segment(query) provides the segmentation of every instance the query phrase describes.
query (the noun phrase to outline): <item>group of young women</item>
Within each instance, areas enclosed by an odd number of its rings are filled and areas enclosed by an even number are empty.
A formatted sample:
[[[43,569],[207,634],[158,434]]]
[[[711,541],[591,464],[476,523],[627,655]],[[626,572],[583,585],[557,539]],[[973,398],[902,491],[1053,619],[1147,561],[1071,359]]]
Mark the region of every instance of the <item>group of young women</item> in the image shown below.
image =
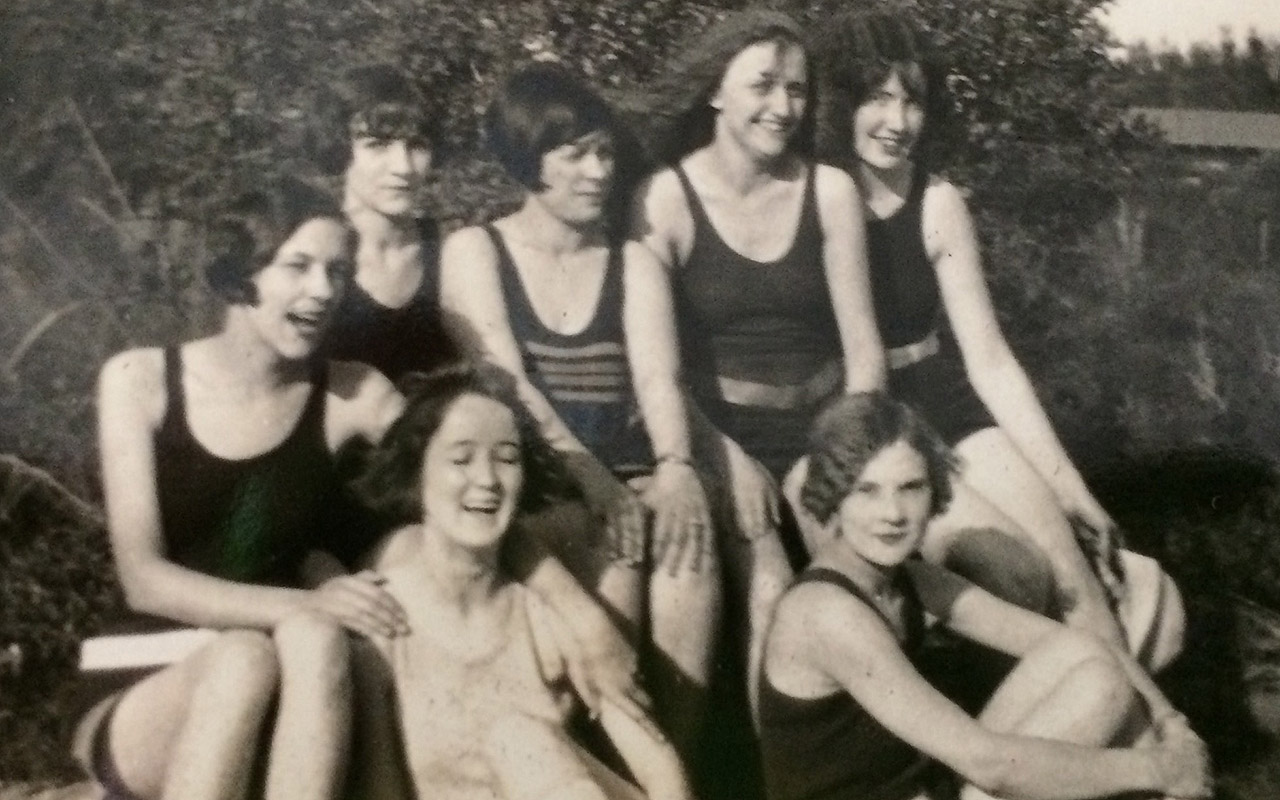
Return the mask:
[[[301,182],[284,182],[244,198],[214,225],[210,283],[228,302],[220,332],[173,348],[129,350],[104,365],[99,389],[100,442],[112,548],[131,612],[119,635],[85,646],[86,706],[76,750],[112,798],[366,797],[558,798],[726,796],[716,762],[753,763],[707,746],[706,720],[738,715],[758,735],[763,793],[774,798],[1096,797],[1131,792],[1202,798],[1210,791],[1204,747],[1133,659],[1115,609],[1121,578],[1094,569],[1076,543],[1072,519],[1103,532],[1114,527],[1064,453],[996,324],[961,192],[929,171],[924,155],[945,85],[919,32],[901,16],[859,12],[833,22],[813,48],[786,15],[744,10],[705,30],[654,86],[627,105],[660,168],[631,187],[632,132],[602,98],[559,65],[522,68],[501,87],[484,118],[487,146],[524,193],[513,213],[437,242],[416,201],[432,161],[431,123],[407,79],[389,67],[359,68],[335,89],[327,154],[346,182],[340,206]],[[932,687],[917,664],[930,621],[1021,659],[975,720]],[[179,644],[163,658],[113,660],[112,640],[131,652],[159,635]],[[1162,654],[1177,651],[1177,620],[1156,620]],[[347,483],[340,456],[363,442],[358,478]],[[574,715],[574,689],[591,713]]]

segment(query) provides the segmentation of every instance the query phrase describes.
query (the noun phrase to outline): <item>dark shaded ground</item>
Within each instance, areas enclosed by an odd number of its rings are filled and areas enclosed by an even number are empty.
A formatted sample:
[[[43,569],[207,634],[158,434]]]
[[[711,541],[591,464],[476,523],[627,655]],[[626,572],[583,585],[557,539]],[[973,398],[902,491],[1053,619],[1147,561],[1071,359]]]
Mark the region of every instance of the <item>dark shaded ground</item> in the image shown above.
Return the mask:
[[[1272,466],[1246,452],[1206,449],[1155,454],[1139,462],[1112,465],[1097,472],[1092,480],[1102,501],[1126,530],[1133,548],[1157,557],[1182,588],[1188,611],[1188,646],[1182,657],[1160,677],[1160,683],[1210,745],[1219,777],[1219,798],[1280,798],[1280,748],[1275,737],[1280,731],[1280,550],[1280,478]]]
[[[1189,614],[1189,642],[1186,652],[1159,680],[1211,746],[1219,776],[1217,796],[1226,800],[1267,800],[1280,796],[1280,748],[1274,734],[1280,731],[1280,497],[1280,477],[1267,463],[1235,451],[1200,450],[1157,454],[1143,460],[1102,466],[1093,476],[1100,498],[1127,530],[1132,547],[1160,558],[1183,589]],[[65,753],[67,688],[78,641],[120,599],[111,575],[105,535],[96,509],[73,498],[47,476],[0,455],[0,664],[8,644],[16,644],[22,653],[21,664],[0,665],[0,800],[41,796],[15,782],[28,781],[41,788],[77,779],[75,768]]]

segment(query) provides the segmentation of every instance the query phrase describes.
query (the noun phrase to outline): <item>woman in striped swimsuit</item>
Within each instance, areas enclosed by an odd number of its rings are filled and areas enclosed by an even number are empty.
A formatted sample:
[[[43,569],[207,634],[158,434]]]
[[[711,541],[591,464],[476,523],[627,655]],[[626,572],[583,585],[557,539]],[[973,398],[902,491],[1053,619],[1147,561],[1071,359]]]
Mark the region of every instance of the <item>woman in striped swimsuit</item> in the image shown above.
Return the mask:
[[[447,323],[464,348],[516,375],[522,398],[580,486],[587,511],[562,508],[544,527],[552,548],[619,615],[654,644],[648,678],[660,720],[685,752],[696,739],[719,611],[719,578],[706,498],[692,459],[688,418],[678,379],[678,362],[669,292],[662,268],[644,247],[620,237],[610,214],[619,198],[615,168],[622,132],[605,102],[558,66],[538,64],[517,73],[504,86],[486,114],[488,144],[511,176],[527,189],[520,209],[487,225],[459,230],[443,244],[440,288]]]

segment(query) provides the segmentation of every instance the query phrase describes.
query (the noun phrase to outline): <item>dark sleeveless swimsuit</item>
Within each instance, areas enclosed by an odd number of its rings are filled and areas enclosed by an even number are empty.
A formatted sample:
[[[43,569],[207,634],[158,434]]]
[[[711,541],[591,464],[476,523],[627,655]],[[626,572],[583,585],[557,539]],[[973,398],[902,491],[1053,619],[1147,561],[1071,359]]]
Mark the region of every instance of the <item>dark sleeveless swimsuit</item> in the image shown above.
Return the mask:
[[[928,174],[917,174],[904,205],[888,218],[866,220],[871,283],[879,332],[890,363],[888,386],[891,394],[918,409],[949,445],[954,445],[976,431],[997,425],[986,407],[974,391],[965,372],[962,358],[942,305],[936,271],[925,249],[922,221],[924,192],[928,185]]]
[[[763,667],[759,681],[759,708],[766,793],[768,800],[903,800],[935,787],[945,773],[937,764],[887,730],[844,690],[816,698],[796,698],[775,688]],[[896,580],[904,598],[905,638],[900,644],[904,653],[914,666],[923,651],[925,631],[923,608],[908,574],[903,569]],[[828,583],[846,591],[877,612],[892,632],[894,628],[855,582],[834,569],[810,567],[799,575],[792,586],[810,582]]]
[[[230,460],[212,454],[194,438],[189,426],[183,390],[181,348],[174,347],[164,350],[165,416],[154,436],[156,483],[165,556],[180,566],[226,580],[263,585],[296,586],[300,562],[318,540],[327,501],[335,487],[335,474],[324,431],[327,364],[320,360],[313,374],[311,392],[290,434],[274,448],[250,458]],[[91,670],[82,670],[75,704],[82,712],[162,667],[112,667],[108,659]],[[101,637],[126,636],[113,651],[146,645],[147,637],[190,627],[182,623],[136,612],[125,612],[109,625]],[[108,716],[99,723],[95,746],[95,765],[101,769],[100,778],[120,797],[122,790],[107,757]]]
[[[326,356],[333,359],[356,361],[369,364],[397,383],[406,372],[427,372],[457,360],[460,354],[442,325],[439,304],[438,236],[433,222],[423,220],[421,227],[424,274],[419,288],[405,305],[395,308],[384,306],[353,281],[349,282],[326,335]]]
[[[810,164],[797,228],[790,249],[777,261],[761,262],[742,256],[727,245],[715,229],[683,168],[675,168],[694,220],[694,240],[686,263],[673,271],[673,285],[686,376],[701,407],[716,425],[779,478],[806,452],[808,428],[820,405],[842,386],[841,348],[823,262],[823,239],[814,186],[816,168]],[[770,406],[732,402],[718,379],[787,388],[795,400]]]
[[[581,333],[561,334],[546,327],[536,315],[508,247],[496,227],[484,226],[498,254],[498,269],[508,320],[522,354],[526,376],[545,397],[576,438],[619,477],[625,479],[652,472],[654,459],[634,395],[623,327],[624,283],[622,252],[620,247],[611,248],[601,292],[593,317]]]

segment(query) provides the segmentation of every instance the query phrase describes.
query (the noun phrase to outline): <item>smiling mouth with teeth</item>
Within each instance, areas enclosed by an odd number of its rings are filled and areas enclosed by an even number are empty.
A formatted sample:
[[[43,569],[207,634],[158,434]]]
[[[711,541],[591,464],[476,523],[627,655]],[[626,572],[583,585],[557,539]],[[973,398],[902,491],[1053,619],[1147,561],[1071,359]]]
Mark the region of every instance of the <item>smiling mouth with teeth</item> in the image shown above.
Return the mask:
[[[309,332],[314,332],[319,329],[324,318],[322,313],[308,314],[293,312],[286,315],[290,322],[297,327],[305,330]]]

